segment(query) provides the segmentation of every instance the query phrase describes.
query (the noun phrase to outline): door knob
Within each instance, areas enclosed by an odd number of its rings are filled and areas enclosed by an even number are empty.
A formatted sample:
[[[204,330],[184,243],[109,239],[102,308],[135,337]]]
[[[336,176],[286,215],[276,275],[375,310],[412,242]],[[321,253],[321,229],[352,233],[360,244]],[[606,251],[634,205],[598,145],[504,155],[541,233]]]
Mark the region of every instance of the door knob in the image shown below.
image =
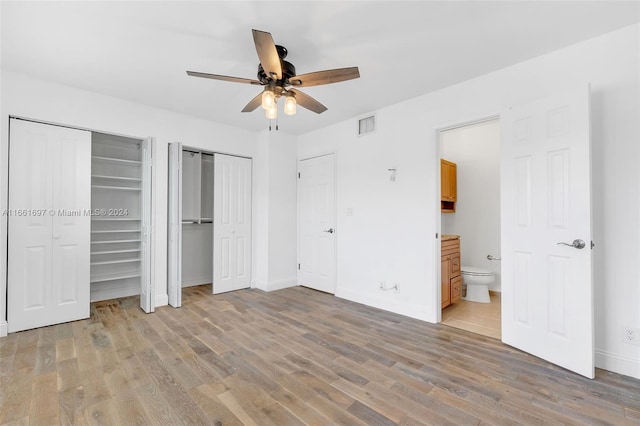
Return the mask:
[[[334,233],[334,229],[332,228],[331,228],[327,230],[322,231],[325,232],[330,233]]]
[[[586,245],[584,241],[580,239],[575,239],[571,244],[563,242],[558,242],[557,245],[563,245],[573,247],[577,249],[583,249]]]

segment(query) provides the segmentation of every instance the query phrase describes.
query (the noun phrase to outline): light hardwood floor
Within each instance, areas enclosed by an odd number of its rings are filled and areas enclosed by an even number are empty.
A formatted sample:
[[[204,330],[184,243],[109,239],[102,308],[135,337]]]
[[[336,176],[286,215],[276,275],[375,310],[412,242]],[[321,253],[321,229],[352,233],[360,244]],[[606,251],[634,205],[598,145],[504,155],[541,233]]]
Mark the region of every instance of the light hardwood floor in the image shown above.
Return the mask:
[[[301,287],[266,293],[256,290],[245,290],[213,296],[208,286],[184,289],[182,308],[161,307],[153,314],[144,314],[137,306],[137,297],[93,304],[91,319],[12,334],[0,340],[0,424],[149,424],[166,425],[199,424],[247,424],[251,425],[328,424],[410,425],[425,424],[638,424],[640,420],[640,381],[599,370],[595,381],[588,380],[488,338],[441,325],[434,325],[350,302]]]
[[[441,322],[446,325],[479,334],[501,340],[501,293],[495,292],[491,292],[491,303],[480,303],[461,300],[443,309]]]

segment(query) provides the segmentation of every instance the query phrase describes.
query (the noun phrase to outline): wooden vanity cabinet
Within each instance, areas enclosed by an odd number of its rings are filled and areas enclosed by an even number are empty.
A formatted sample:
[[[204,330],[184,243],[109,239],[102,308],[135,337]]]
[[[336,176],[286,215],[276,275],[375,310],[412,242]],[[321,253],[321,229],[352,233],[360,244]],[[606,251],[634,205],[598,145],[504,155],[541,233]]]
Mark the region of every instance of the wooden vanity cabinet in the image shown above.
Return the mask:
[[[441,243],[441,285],[442,309],[460,300],[462,287],[460,246],[460,242],[458,237],[444,236]]]
[[[441,212],[446,213],[451,213],[455,212],[455,206],[457,199],[457,165],[455,163],[442,159],[440,160],[441,166]]]

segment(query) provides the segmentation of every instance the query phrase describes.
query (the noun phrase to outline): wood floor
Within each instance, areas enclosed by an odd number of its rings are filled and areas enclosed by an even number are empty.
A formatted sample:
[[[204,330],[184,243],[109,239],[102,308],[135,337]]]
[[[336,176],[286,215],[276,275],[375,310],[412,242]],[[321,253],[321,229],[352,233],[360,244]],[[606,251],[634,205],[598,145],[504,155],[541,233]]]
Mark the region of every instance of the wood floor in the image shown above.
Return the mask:
[[[497,339],[501,339],[501,293],[497,292],[490,292],[491,303],[483,303],[460,300],[453,304],[442,310],[442,324],[490,337]]]
[[[137,306],[137,297],[93,304],[91,319],[12,334],[0,340],[0,424],[152,424],[156,425],[235,424],[260,425],[328,424],[408,425],[431,424],[640,424],[640,381],[600,370],[592,381],[553,366],[492,339],[441,325],[433,325],[343,300],[299,286],[271,293],[247,290],[212,296],[209,287],[192,287],[184,290],[182,308],[161,307],[153,314],[144,314]]]

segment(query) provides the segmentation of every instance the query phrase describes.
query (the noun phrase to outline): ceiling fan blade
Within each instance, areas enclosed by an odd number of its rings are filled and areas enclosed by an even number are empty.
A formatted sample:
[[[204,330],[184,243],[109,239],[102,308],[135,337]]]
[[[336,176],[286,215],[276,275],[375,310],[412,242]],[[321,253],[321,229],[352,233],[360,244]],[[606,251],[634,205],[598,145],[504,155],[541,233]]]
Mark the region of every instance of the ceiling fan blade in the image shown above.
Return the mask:
[[[221,75],[204,73],[191,71],[187,71],[187,74],[190,76],[206,78],[225,81],[238,83],[242,83],[256,85],[262,85],[261,81],[249,79],[236,77],[234,77]]]
[[[250,112],[254,111],[257,107],[261,106],[262,100],[262,92],[260,92],[257,96],[252,99],[244,108],[241,112]]]
[[[327,107],[322,104],[310,96],[305,94],[304,93],[294,89],[287,89],[294,93],[297,104],[309,110],[319,114],[327,110]]]
[[[257,53],[261,64],[266,74],[275,80],[280,80],[282,77],[282,67],[276,47],[272,37],[270,33],[253,29],[252,32]]]
[[[297,87],[305,87],[321,85],[334,83],[359,78],[360,76],[358,67],[351,67],[347,68],[343,68],[321,71],[300,75],[293,77],[289,80],[290,84]]]

